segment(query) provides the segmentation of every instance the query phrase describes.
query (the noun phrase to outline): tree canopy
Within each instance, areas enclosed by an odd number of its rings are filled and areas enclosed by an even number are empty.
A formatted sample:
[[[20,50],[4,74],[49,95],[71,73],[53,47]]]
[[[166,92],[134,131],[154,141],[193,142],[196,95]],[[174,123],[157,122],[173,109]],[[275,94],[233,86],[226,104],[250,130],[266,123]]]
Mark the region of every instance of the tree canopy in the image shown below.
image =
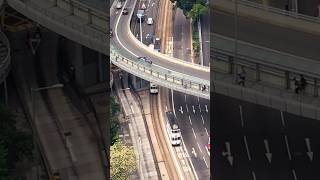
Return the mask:
[[[0,105],[0,135],[1,139],[0,140],[0,180],[4,179],[8,179],[9,171],[14,168],[15,163],[21,160],[26,157],[26,158],[31,159],[33,158],[32,152],[33,148],[33,140],[31,135],[25,132],[20,131],[16,127],[16,122],[14,113],[7,107]]]
[[[201,4],[196,3],[198,4],[194,4],[192,7],[192,8],[188,13],[188,17],[193,19],[195,20],[194,22],[202,15],[206,14],[206,12],[207,14],[209,10],[208,7],[205,6]]]
[[[110,169],[111,179],[116,180],[125,180],[129,179],[130,174],[136,170],[137,166],[136,159],[133,147],[129,147],[125,145],[118,141],[117,141],[111,146],[110,153]]]
[[[110,125],[111,145],[113,145],[116,141],[118,138],[118,131],[119,127],[118,114],[120,110],[120,105],[117,103],[116,102],[114,97],[110,97]]]
[[[205,0],[171,0],[172,3],[176,2],[176,6],[181,9],[182,9],[184,14],[187,16],[188,16],[188,14],[191,10],[195,4],[200,4],[204,6],[206,5],[205,2],[206,4]]]

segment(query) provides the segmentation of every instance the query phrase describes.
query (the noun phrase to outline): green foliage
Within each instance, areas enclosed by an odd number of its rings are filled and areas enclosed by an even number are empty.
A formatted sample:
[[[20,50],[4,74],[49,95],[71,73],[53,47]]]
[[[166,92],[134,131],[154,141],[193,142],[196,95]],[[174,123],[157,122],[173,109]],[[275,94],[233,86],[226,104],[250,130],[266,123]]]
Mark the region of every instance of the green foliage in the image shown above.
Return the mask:
[[[119,125],[118,116],[120,109],[120,105],[117,103],[116,102],[114,97],[111,97],[110,100],[110,125],[111,145],[113,145],[116,141],[118,138],[118,133]]]
[[[203,0],[171,0],[172,3],[176,2],[177,7],[183,10],[183,12],[187,17],[188,12],[192,9],[194,4],[198,4],[205,5],[205,1]]]
[[[33,155],[32,153],[34,145],[33,144],[33,140],[31,135],[24,132],[20,131],[16,128],[16,122],[15,117],[12,111],[8,108],[0,105],[0,135],[1,139],[0,144],[0,180],[7,179],[8,173],[9,170],[14,168],[15,163],[21,160],[25,157],[29,159],[33,159]]]
[[[136,170],[137,166],[136,159],[133,147],[129,147],[125,145],[118,141],[117,141],[111,146],[110,155],[110,169],[111,179],[114,180],[125,180],[129,179],[129,175]]]
[[[207,14],[209,11],[208,7],[202,4],[199,4],[197,3],[193,5],[191,10],[189,11],[187,15],[188,15],[188,17],[193,19],[194,21],[192,22],[196,23],[198,19],[201,15]]]
[[[200,47],[199,34],[198,29],[195,27],[191,28],[193,29],[192,35],[193,45],[193,49],[196,54],[200,51]]]

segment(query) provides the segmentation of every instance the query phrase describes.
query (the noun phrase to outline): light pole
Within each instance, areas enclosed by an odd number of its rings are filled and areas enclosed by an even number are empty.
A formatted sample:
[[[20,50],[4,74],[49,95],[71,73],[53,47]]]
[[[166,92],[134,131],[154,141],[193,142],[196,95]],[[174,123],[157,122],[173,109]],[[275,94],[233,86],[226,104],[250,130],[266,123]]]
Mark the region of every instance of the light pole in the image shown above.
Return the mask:
[[[234,32],[235,44],[234,55],[233,62],[231,62],[231,66],[233,65],[235,67],[231,67],[231,71],[233,68],[234,70],[234,77],[236,81],[237,71],[237,67],[235,63],[236,59],[237,61],[238,51],[238,0],[235,0],[235,9],[234,24],[235,22],[234,26],[235,28]]]
[[[32,119],[35,123],[36,115],[35,117],[36,109],[35,99],[34,95],[35,97],[35,92],[41,91],[44,90],[52,89],[57,88],[61,88],[65,86],[62,84],[53,84],[55,85],[45,87],[37,88],[31,88],[32,96],[32,107],[33,105],[32,112]]]
[[[139,16],[140,26],[140,40],[142,44],[142,38],[143,40],[142,35],[142,19],[141,21],[142,16]]]

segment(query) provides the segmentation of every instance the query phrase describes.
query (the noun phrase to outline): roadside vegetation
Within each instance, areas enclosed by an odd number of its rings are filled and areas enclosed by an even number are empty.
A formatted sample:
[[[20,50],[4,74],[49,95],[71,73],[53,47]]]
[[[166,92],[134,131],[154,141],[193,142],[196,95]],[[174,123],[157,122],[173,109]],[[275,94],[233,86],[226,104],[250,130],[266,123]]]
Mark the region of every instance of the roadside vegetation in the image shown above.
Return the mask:
[[[130,147],[124,144],[119,140],[119,136],[118,131],[120,127],[119,119],[120,107],[120,106],[116,101],[114,97],[110,97],[110,131],[111,137],[110,158],[110,171],[111,179],[116,180],[127,180],[132,173],[136,171],[137,166],[136,161],[136,159],[133,147]]]
[[[111,179],[116,180],[125,180],[129,179],[129,176],[136,170],[137,166],[136,159],[133,147],[130,147],[125,145],[118,141],[117,141],[111,146],[110,161],[110,165],[111,165],[110,169]]]
[[[16,163],[25,160],[23,159],[33,160],[33,149],[34,147],[33,142],[32,135],[25,132],[19,130],[16,126],[16,118],[12,110],[5,106],[0,105],[0,180],[6,180],[13,179],[14,175],[13,173],[15,168]]]

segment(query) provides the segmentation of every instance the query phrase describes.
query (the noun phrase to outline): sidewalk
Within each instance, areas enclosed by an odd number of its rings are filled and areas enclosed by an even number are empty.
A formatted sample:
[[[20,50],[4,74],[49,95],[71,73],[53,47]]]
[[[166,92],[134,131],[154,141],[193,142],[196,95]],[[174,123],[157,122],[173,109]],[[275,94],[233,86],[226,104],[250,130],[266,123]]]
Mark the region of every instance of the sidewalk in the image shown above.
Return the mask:
[[[155,161],[152,152],[151,146],[145,125],[141,110],[137,101],[133,96],[130,91],[131,90],[120,90],[117,92],[120,102],[120,103],[123,108],[125,114],[128,118],[129,121],[128,124],[130,132],[130,136],[132,137],[132,141],[135,151],[137,161],[137,165],[140,177],[140,179],[158,179],[158,174],[156,168]],[[113,84],[118,88],[120,88],[119,81],[115,81],[118,83]]]
[[[300,116],[320,120],[320,98],[309,95],[303,94],[295,94],[293,89],[287,90],[283,88],[270,86],[269,84],[263,84],[260,82],[246,81],[244,87],[233,83],[233,76],[229,74],[223,74],[215,72],[212,72],[211,79],[214,84],[214,88],[211,89],[217,93],[240,99],[268,107],[277,109]]]

